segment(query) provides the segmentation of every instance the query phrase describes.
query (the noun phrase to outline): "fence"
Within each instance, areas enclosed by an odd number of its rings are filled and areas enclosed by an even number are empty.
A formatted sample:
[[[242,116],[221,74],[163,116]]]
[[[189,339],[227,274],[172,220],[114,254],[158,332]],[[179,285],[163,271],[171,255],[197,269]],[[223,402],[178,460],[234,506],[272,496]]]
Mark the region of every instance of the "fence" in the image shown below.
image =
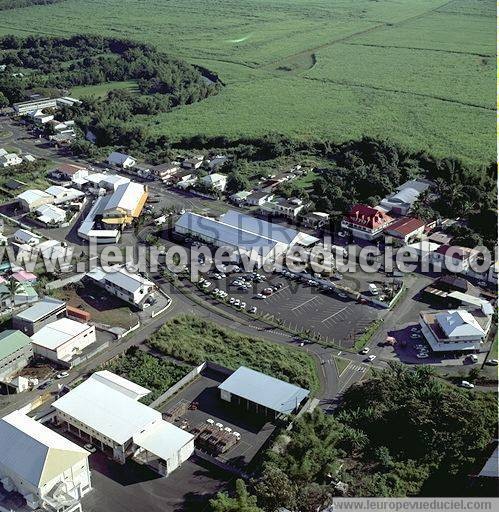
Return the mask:
[[[82,273],[80,274],[76,274],[63,279],[59,279],[54,281],[52,281],[46,284],[46,288],[50,290],[57,289],[61,288],[69,284],[80,282],[85,275],[86,274]]]

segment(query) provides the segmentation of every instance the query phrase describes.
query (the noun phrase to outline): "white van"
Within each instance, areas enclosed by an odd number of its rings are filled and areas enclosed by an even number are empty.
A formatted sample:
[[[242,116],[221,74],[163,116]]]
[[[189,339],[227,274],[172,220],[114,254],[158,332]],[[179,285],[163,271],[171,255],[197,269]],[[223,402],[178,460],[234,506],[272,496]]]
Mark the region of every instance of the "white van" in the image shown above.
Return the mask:
[[[378,289],[376,285],[372,283],[371,283],[368,285],[371,295],[375,295],[375,296],[379,294],[379,293]]]

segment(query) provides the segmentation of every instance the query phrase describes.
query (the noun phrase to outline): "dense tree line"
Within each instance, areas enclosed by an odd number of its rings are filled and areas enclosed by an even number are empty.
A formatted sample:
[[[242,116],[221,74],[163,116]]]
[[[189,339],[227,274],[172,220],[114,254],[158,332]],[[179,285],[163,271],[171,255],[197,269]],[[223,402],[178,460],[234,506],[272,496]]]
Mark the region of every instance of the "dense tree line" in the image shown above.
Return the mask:
[[[276,447],[267,453],[260,474],[251,483],[252,498],[240,484],[233,502],[225,494],[212,502],[212,509],[216,511],[256,510],[255,505],[268,512],[284,507],[292,511],[311,512],[324,509],[336,495],[397,497],[414,496],[464,496],[473,494],[469,487],[469,477],[486,459],[490,444],[496,433],[497,404],[493,393],[468,392],[445,383],[435,376],[429,367],[411,368],[394,363],[389,369],[375,373],[373,377],[348,389],[338,412],[328,417],[318,409],[296,420],[292,431],[278,442]],[[238,497],[245,508],[237,508]]]
[[[90,98],[70,112],[84,133],[89,129],[96,135],[98,145],[103,146],[141,139],[143,135],[140,129],[130,128],[134,116],[158,114],[179,106],[199,101],[218,91],[220,84],[211,82],[204,78],[199,69],[164,54],[149,45],[123,40],[86,35],[79,35],[68,38],[33,36],[25,38],[10,35],[0,38],[0,49],[8,50],[0,61],[8,67],[0,76],[0,103],[21,101],[26,98],[27,91],[62,92],[73,87],[130,80],[135,80],[140,94],[133,94],[127,91],[111,90],[105,99]]]
[[[64,1],[65,0],[0,0],[0,11],[8,10],[13,9],[27,7],[34,5],[43,5],[57,3]]]

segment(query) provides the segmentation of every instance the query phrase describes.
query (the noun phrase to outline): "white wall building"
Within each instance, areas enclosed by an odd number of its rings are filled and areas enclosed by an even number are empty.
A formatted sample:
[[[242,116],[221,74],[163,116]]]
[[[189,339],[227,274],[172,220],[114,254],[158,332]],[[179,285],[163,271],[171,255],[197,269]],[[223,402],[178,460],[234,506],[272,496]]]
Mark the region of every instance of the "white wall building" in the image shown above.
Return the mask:
[[[129,272],[126,268],[117,266],[115,271],[109,272],[105,272],[102,268],[98,267],[87,273],[86,276],[115,296],[141,309],[144,308],[145,303],[152,298],[152,295],[156,288],[155,284],[142,276]]]
[[[77,200],[79,200],[84,197],[84,193],[74,188],[70,188],[64,187],[58,185],[54,185],[47,188],[47,189],[44,191],[54,197],[54,204],[61,204]]]
[[[54,196],[46,192],[36,189],[31,189],[23,192],[16,197],[22,209],[27,212],[33,211],[37,208],[43,205],[53,203],[54,201]]]
[[[63,362],[68,363],[86,347],[96,341],[96,335],[94,326],[67,318],[61,318],[44,326],[31,336],[34,354],[56,362]]]
[[[219,191],[224,192],[227,184],[227,177],[228,176],[216,173],[215,173],[202,177],[199,181],[206,186]]]
[[[0,149],[0,167],[4,167],[4,168],[21,164],[22,162],[22,158],[18,155],[15,153],[8,153],[5,149],[1,148]]]
[[[128,457],[132,457],[138,462],[149,466],[162,475],[168,475],[190,457],[194,450],[194,436],[187,432],[163,420],[161,413],[137,401],[132,394],[134,384],[129,385],[98,372],[52,404],[57,414],[57,421],[65,425],[68,430],[111,454],[116,461],[124,464]],[[137,399],[141,393],[135,393]]]
[[[23,229],[18,229],[14,234],[14,241],[19,244],[26,244],[32,246],[36,245],[41,241],[41,237],[27,230]]]
[[[118,166],[124,168],[129,168],[135,166],[137,162],[131,155],[129,155],[117,152],[112,152],[108,157],[107,161],[111,165]]]
[[[89,453],[72,442],[20,412],[16,411],[0,419],[0,481],[7,492],[15,491],[22,495],[30,508],[64,512],[81,511],[80,499],[91,490],[90,471],[88,461]]]

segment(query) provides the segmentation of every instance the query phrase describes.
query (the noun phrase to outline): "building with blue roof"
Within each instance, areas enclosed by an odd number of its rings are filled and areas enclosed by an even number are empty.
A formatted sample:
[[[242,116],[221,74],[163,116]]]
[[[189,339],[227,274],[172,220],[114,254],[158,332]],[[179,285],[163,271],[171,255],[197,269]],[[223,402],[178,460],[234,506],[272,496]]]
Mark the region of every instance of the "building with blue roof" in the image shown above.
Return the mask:
[[[287,415],[295,413],[299,410],[301,405],[308,397],[311,392],[300,387],[243,366],[242,366],[218,386],[221,399],[249,411],[274,419],[282,415]]]

